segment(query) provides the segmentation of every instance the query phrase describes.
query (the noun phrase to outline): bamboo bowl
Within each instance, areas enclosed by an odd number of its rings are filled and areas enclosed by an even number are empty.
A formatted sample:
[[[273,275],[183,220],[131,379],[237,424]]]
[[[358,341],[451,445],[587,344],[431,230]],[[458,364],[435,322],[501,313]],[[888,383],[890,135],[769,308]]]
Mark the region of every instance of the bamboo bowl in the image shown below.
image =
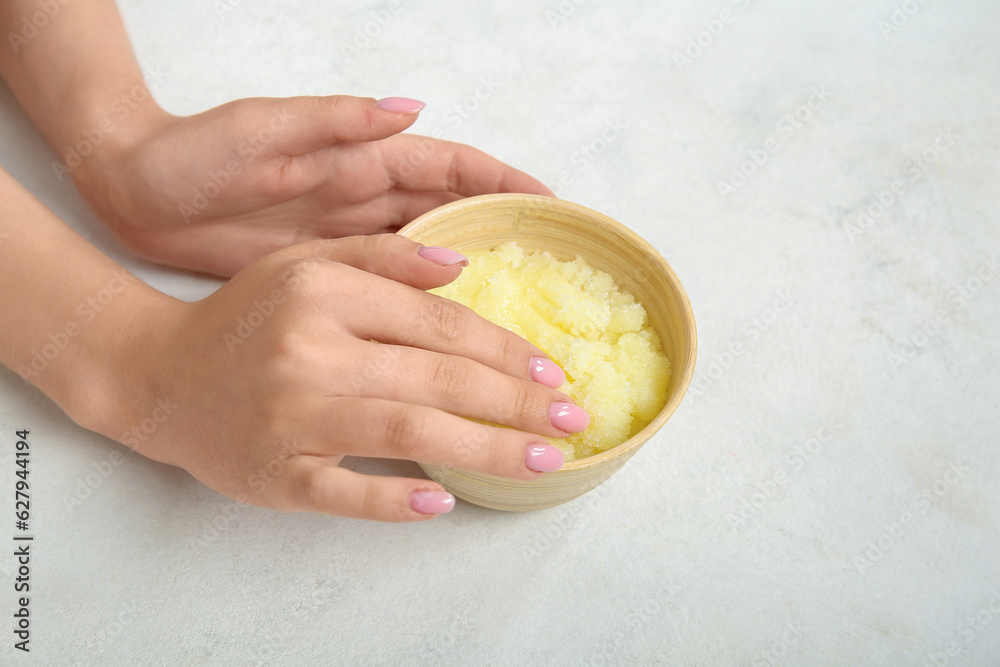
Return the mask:
[[[522,511],[548,508],[570,501],[597,487],[617,470],[667,422],[682,400],[693,376],[697,345],[695,320],[686,294],[674,271],[654,248],[634,232],[610,218],[579,205],[557,199],[533,195],[499,194],[461,199],[428,212],[400,230],[399,234],[425,245],[443,246],[457,250],[486,250],[511,240],[527,250],[546,251],[561,260],[571,260],[578,256],[597,269],[607,272],[643,304],[672,366],[665,405],[653,421],[633,437],[605,452],[566,463],[562,469],[532,481],[523,481],[449,467],[419,464],[429,477],[443,485],[452,494],[474,504],[499,510]]]

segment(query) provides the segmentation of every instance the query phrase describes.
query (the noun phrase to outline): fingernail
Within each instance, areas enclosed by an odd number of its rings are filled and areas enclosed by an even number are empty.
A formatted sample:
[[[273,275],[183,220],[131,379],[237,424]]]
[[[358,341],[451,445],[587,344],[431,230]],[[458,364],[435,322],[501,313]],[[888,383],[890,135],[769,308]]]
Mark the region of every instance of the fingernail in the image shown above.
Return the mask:
[[[411,508],[418,512],[426,514],[441,514],[449,512],[454,508],[455,503],[455,499],[453,495],[447,492],[435,491],[415,491],[410,495],[409,502]]]
[[[564,456],[561,450],[553,446],[545,444],[535,444],[526,447],[525,454],[525,465],[530,469],[540,472],[553,472],[558,470],[563,466],[564,460]]]
[[[570,403],[562,402],[553,402],[550,408],[550,421],[553,426],[563,431],[570,433],[576,433],[584,431],[588,426],[590,422],[590,417],[586,411],[580,407]]]
[[[431,247],[423,247],[418,250],[418,255],[428,260],[443,266],[452,266],[458,264],[464,266],[468,266],[468,259],[460,253],[446,248],[430,246]]]
[[[530,376],[533,381],[540,383],[551,388],[557,388],[563,385],[566,380],[565,374],[561,367],[552,360],[536,356],[530,358]]]
[[[402,97],[388,97],[378,100],[376,103],[378,108],[384,111],[401,114],[412,114],[417,113],[425,107],[425,103],[414,99]]]

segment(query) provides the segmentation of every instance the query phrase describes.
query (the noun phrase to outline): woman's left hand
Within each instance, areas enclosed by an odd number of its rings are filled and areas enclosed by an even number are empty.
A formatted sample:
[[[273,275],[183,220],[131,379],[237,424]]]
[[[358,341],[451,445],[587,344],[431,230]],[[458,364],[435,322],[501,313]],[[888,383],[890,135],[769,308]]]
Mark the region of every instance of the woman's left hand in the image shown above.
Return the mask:
[[[176,117],[161,113],[150,114],[144,131],[130,135],[127,146],[105,145],[103,154],[84,161],[72,174],[81,192],[127,247],[152,261],[228,277],[267,254],[301,241],[394,231],[433,207],[467,196],[506,192],[553,195],[543,183],[467,145],[401,133],[415,121],[423,103],[403,98],[374,99],[345,96],[261,98],[234,101],[193,116]]]

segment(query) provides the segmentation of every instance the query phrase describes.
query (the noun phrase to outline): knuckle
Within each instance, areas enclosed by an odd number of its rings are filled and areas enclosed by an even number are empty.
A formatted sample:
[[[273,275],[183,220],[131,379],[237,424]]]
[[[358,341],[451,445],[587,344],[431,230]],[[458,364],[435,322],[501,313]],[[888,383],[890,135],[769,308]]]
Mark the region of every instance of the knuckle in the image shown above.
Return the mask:
[[[358,489],[359,496],[358,501],[363,516],[368,517],[378,517],[384,514],[380,494],[376,493],[374,488],[370,485],[367,484]]]
[[[405,407],[390,411],[385,417],[382,429],[387,447],[403,458],[409,459],[411,454],[415,451],[422,440],[426,431],[426,424],[423,418],[418,416],[416,412]]]
[[[429,326],[433,333],[441,339],[447,341],[454,341],[462,338],[467,329],[467,319],[464,307],[453,301],[442,298],[434,298],[426,311]]]
[[[496,407],[499,423],[513,426],[531,422],[537,411],[535,407],[538,403],[534,399],[535,395],[531,387],[518,381],[514,386],[509,402],[499,402]]]
[[[432,361],[432,368],[429,376],[431,384],[430,390],[438,395],[450,405],[464,404],[470,383],[470,374],[468,366],[455,357],[444,356],[439,359]]]
[[[503,471],[511,468],[510,453],[509,449],[505,444],[503,434],[498,432],[493,434],[485,444],[484,451],[484,456],[489,469],[493,471]]]
[[[320,279],[324,272],[330,268],[331,264],[328,260],[312,257],[294,259],[286,268],[281,277],[282,287],[290,294],[297,294],[312,295],[325,286],[325,281]]]
[[[252,98],[244,98],[231,101],[219,108],[220,110],[224,108],[226,113],[230,115],[237,127],[244,127],[253,124],[257,119],[259,115],[259,106],[260,100]]]
[[[273,379],[291,377],[300,371],[308,362],[309,354],[306,348],[302,335],[293,329],[287,328],[275,332],[270,338],[261,356],[262,370]]]
[[[370,509],[373,513],[368,516],[377,516],[382,515],[383,520],[394,523],[400,523],[407,522],[411,515],[411,511],[406,503],[400,501],[398,502],[392,502],[387,505],[383,502],[381,507]],[[377,512],[378,508],[384,511]]]
[[[318,107],[318,111],[321,117],[328,115],[333,116],[344,109],[348,101],[346,97],[342,95],[328,95],[314,98]]]
[[[540,412],[539,407],[541,403],[540,398],[540,391],[532,385],[524,382],[519,382],[516,391],[516,402],[513,407],[517,412],[517,417],[524,421],[534,420]]]
[[[322,477],[316,470],[307,474],[300,475],[296,483],[297,488],[293,493],[299,498],[304,509],[311,512],[321,512],[325,510],[329,504],[329,498],[326,487],[323,483]]]
[[[452,153],[446,173],[446,187],[451,192],[463,192],[463,167],[462,153],[459,149]]]
[[[445,467],[454,468],[464,468],[474,464],[480,458],[482,449],[494,436],[495,427],[482,424],[474,424],[469,431],[455,442],[450,450],[450,459],[445,463]]]
[[[528,362],[521,344],[512,334],[506,331],[501,331],[496,346],[496,356],[502,368],[507,369],[519,374],[524,372],[527,368]]]
[[[394,239],[401,238],[391,234],[371,234],[360,237],[361,249],[364,257],[381,257],[381,255],[390,249]]]

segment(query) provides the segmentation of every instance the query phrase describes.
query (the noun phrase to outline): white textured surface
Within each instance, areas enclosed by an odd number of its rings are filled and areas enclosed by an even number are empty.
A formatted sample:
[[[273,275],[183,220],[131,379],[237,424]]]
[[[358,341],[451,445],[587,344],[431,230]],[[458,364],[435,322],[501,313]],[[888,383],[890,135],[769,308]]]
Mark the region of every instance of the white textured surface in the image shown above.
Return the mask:
[[[560,2],[467,3],[445,12],[440,3],[410,2],[353,58],[343,49],[386,3],[125,0],[123,11],[143,67],[160,73],[154,94],[170,111],[188,114],[240,96],[334,93],[414,96],[429,102],[414,130],[476,145],[556,186],[563,171],[572,177],[559,194],[624,221],[661,249],[686,285],[699,323],[700,355],[696,387],[664,430],[607,484],[573,504],[535,514],[503,514],[464,504],[429,525],[383,525],[243,508],[197,484],[186,473],[125,454],[125,460],[72,512],[63,500],[121,446],[81,430],[12,373],[0,370],[1,469],[12,469],[12,429],[32,429],[35,533],[32,653],[17,664],[790,664],[997,664],[1000,660],[1000,379],[998,353],[1000,277],[976,284],[966,299],[957,293],[1000,249],[1000,54],[998,5],[993,1],[898,3],[915,13],[883,36],[895,8],[892,2],[618,2],[560,3],[569,17],[555,23]],[[217,284],[125,258],[71,188],[51,177],[51,153],[4,89],[0,103],[1,163],[86,237],[160,289],[191,300],[210,292]],[[717,184],[770,137],[778,148],[736,193],[721,198]],[[673,58],[725,8],[734,20],[687,66]],[[851,235],[857,216],[897,179],[904,191],[862,234]],[[818,88],[830,94],[800,128],[778,124]],[[11,548],[3,547],[0,608],[7,619],[13,608]],[[454,111],[486,78],[496,87],[466,119]],[[955,136],[925,169],[906,162],[932,146],[939,131]],[[578,152],[606,129],[612,141],[591,161]],[[356,463],[362,469],[420,474],[414,464]],[[0,661],[13,662],[12,636],[5,630]],[[792,302],[776,319],[768,309],[782,293]],[[0,483],[3,498],[13,498],[11,472]]]

